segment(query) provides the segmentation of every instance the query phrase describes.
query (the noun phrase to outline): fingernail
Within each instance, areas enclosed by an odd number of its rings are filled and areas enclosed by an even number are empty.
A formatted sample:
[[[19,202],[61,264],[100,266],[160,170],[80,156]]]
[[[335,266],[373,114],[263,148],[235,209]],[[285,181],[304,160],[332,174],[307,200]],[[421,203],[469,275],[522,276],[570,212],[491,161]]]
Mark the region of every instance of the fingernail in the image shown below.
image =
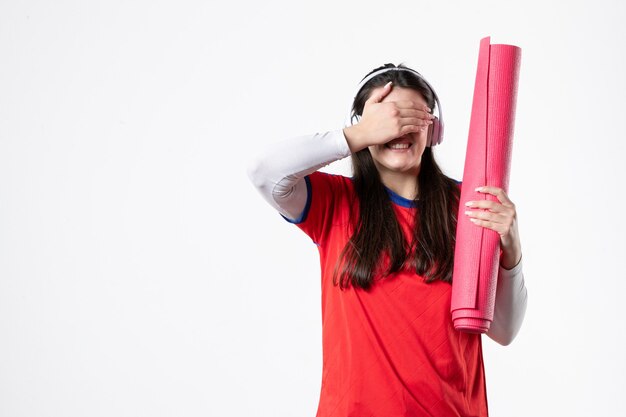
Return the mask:
[[[473,201],[469,201],[464,204],[467,206],[471,206],[473,203]]]
[[[467,215],[471,214],[471,211],[465,211],[466,216]]]
[[[478,187],[474,189],[476,190],[474,191],[482,191],[482,187]]]

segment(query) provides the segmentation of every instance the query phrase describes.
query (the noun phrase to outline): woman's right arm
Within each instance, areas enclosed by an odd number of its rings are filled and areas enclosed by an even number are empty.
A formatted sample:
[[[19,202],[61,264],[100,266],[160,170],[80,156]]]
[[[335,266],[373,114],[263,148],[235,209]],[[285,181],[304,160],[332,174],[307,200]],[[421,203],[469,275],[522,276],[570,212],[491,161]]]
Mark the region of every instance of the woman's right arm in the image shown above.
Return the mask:
[[[295,137],[270,145],[248,163],[247,170],[248,177],[267,202],[275,208],[284,216],[293,221],[298,221],[303,213],[307,200],[307,188],[304,177],[337,160],[345,158],[351,154],[351,149],[347,139],[351,134],[351,127],[342,129]]]
[[[262,196],[286,218],[297,221],[303,213],[307,200],[307,189],[304,177],[333,162],[372,145],[380,145],[405,134],[426,129],[432,122],[432,115],[428,113],[430,109],[424,105],[416,105],[412,101],[381,102],[392,89],[392,82],[382,87],[375,89],[365,103],[362,118],[357,124],[337,130],[291,138],[272,145],[248,164],[247,172],[249,177]]]

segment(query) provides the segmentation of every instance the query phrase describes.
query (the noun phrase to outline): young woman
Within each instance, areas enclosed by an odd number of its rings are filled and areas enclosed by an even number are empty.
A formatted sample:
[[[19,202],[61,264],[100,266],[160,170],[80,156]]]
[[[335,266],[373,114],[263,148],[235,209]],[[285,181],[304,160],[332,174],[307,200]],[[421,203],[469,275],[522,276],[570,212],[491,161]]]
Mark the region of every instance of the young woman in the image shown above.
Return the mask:
[[[322,384],[317,417],[488,416],[481,335],[457,331],[453,326],[450,309],[455,237],[461,183],[444,175],[435,161],[432,148],[439,141],[434,135],[432,110],[438,102],[435,92],[418,73],[402,65],[387,64],[366,75],[353,103],[352,116],[360,118],[358,123],[338,130],[295,137],[272,145],[248,165],[248,175],[261,194],[284,218],[304,231],[318,247],[321,261],[323,348]],[[514,339],[525,316],[527,293],[522,272],[521,247],[517,227],[515,206],[502,189],[485,185],[482,191],[496,196],[499,202],[484,200],[466,203],[466,212],[477,226],[496,230],[500,234],[501,250],[494,319],[486,336],[505,346]],[[353,178],[323,173],[318,168],[351,155],[353,167]]]

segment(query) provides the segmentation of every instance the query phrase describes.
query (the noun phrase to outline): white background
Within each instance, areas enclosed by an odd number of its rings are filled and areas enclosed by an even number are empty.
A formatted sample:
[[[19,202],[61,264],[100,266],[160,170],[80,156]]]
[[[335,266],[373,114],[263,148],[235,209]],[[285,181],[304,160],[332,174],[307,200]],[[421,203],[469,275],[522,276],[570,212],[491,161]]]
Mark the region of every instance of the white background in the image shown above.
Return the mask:
[[[483,336],[490,416],[625,416],[626,330],[622,319],[625,289],[623,200],[626,149],[623,134],[626,87],[625,6],[620,1],[513,1],[390,1],[253,1],[233,3],[206,1],[2,1],[0,5],[0,416],[269,416],[315,416],[321,381],[321,312],[317,248],[304,233],[283,220],[256,192],[245,175],[245,162],[265,145],[288,137],[341,128],[357,82],[375,66],[404,63],[420,71],[434,86],[443,103],[447,135],[435,154],[449,176],[461,179],[480,38],[523,48],[509,195],[517,206],[529,303],[524,325],[512,344],[504,347]],[[337,164],[330,172],[343,172],[345,165]]]

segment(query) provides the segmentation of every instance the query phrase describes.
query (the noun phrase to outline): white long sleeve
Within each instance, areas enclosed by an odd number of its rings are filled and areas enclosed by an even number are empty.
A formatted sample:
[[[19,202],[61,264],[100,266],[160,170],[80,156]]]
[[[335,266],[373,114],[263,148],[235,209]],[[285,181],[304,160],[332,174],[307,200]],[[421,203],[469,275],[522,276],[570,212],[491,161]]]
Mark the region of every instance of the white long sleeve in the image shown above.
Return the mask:
[[[285,217],[293,221],[299,221],[307,201],[307,191],[304,177],[334,161],[350,156],[350,151],[342,129],[328,132],[300,136],[284,140],[270,146],[261,154],[248,163],[247,174],[254,185],[264,198]],[[525,315],[527,303],[527,291],[522,270],[522,259],[519,263],[510,270],[499,267],[493,323],[486,335],[501,345],[509,345],[520,330]]]
[[[518,264],[509,270],[499,266],[498,280],[496,290],[496,295],[494,313],[494,317],[489,330],[486,334],[493,340],[500,344],[505,346],[511,343],[516,336],[520,329],[524,318],[527,306],[527,290],[524,279],[522,268],[522,256]]]
[[[343,129],[300,136],[281,141],[266,148],[265,152],[249,162],[247,169],[248,176],[257,189],[266,200],[284,216],[292,220],[298,220],[303,212],[306,204],[307,196],[306,182],[302,179],[307,175],[312,173],[334,161],[345,158],[351,154]]]

